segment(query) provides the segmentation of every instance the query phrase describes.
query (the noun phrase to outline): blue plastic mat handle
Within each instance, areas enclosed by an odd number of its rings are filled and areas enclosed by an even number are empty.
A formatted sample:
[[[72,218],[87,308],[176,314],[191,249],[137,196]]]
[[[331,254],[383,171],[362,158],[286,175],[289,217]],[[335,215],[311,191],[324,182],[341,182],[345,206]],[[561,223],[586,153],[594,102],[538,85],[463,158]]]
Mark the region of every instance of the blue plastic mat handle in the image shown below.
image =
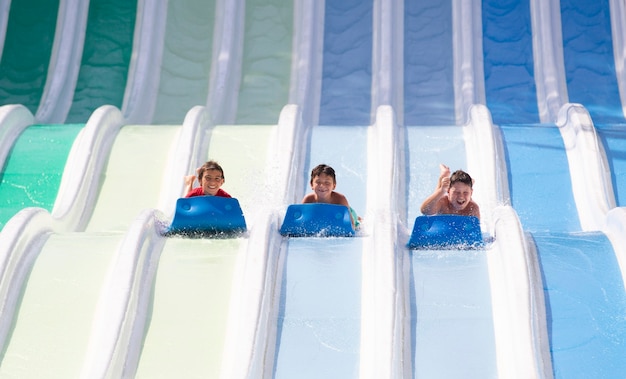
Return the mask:
[[[354,236],[355,231],[352,225],[349,208],[341,205],[318,203],[309,203],[307,204],[293,204],[288,207],[283,223],[280,229],[280,234],[284,236],[301,237],[311,236],[330,237],[339,237]]]
[[[191,235],[200,234],[239,233],[247,230],[244,216],[239,203],[237,199],[213,196],[198,196],[189,198],[179,198],[177,201],[175,214],[172,223],[165,234],[187,234]]]
[[[480,226],[480,222],[478,218],[471,216],[447,215],[435,215],[431,216],[420,216],[416,218],[412,234],[407,246],[410,249],[449,249],[460,248],[464,249],[479,248],[484,245]]]

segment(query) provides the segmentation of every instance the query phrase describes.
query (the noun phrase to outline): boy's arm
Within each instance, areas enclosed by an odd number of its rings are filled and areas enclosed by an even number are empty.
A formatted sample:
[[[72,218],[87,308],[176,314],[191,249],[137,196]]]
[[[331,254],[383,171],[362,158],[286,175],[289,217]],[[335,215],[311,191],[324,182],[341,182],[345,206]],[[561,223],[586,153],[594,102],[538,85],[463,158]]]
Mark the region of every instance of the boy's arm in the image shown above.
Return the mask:
[[[185,188],[184,193],[185,195],[189,193],[193,188],[193,184],[195,180],[196,177],[194,175],[184,176]]]
[[[440,165],[440,175],[437,186],[434,192],[429,196],[425,199],[421,206],[420,210],[423,214],[427,215],[431,215],[435,214],[439,211],[440,205],[439,201],[446,196],[450,187],[450,171],[448,167],[444,165]]]

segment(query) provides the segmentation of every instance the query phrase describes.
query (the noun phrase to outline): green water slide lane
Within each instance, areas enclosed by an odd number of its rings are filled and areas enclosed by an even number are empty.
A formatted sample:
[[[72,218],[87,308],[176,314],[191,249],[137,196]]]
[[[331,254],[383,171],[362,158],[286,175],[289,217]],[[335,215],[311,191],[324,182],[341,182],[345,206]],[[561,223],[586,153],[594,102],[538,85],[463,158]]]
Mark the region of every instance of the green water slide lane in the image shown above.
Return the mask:
[[[2,58],[0,62],[0,105],[11,104],[24,104],[34,115],[37,111],[46,82],[49,62],[53,47],[59,2],[58,0],[22,0],[20,1],[12,1],[8,18]]]
[[[85,122],[97,107],[108,104],[121,108],[125,91],[130,63],[137,7],[137,1],[111,0],[90,0],[83,52],[72,104],[65,122]]]
[[[238,104],[236,119],[236,124],[272,124],[277,123],[279,114],[283,106],[288,103],[292,59],[293,19],[294,6],[292,0],[254,0],[246,2],[245,17],[244,43]]]
[[[229,313],[234,274],[238,266],[240,271],[247,245],[247,237],[222,240],[195,240],[176,238],[168,238],[163,249],[156,276],[151,313],[135,378],[152,378],[166,373],[165,377],[173,375],[208,377],[219,377]],[[266,178],[266,168],[269,143],[276,126],[242,125],[215,126],[212,131],[207,159],[216,159],[224,169],[226,181],[222,188],[239,200],[249,229],[254,226],[255,210],[261,209],[266,195],[258,188],[263,188]]]
[[[167,7],[167,15],[159,81],[155,108],[152,123],[180,123],[188,110],[196,105],[203,105],[207,102],[213,43],[213,29],[215,14],[215,0],[181,0],[169,1]]]
[[[16,140],[3,166],[0,178],[0,226],[4,226],[9,219],[20,210],[27,207],[40,207],[51,211],[54,205],[69,152],[78,133],[83,128],[84,124],[46,125],[35,124],[26,128]]]

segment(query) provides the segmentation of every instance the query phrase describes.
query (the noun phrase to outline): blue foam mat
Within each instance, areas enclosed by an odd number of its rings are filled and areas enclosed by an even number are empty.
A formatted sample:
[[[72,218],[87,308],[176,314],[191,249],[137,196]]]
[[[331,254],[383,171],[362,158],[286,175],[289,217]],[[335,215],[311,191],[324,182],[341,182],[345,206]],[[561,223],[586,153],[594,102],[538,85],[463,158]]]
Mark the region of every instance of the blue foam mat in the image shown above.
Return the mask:
[[[338,237],[355,236],[355,231],[352,225],[349,208],[341,205],[318,203],[312,203],[308,204],[293,204],[288,207],[283,223],[280,229],[281,235],[295,237],[317,236],[326,237]]]
[[[179,198],[177,201],[175,214],[172,223],[165,234],[174,234],[193,235],[241,233],[247,230],[245,219],[238,200],[234,198],[228,198],[213,196],[200,196],[188,198]]]
[[[413,231],[409,241],[407,247],[411,249],[430,249],[479,248],[484,246],[479,218],[471,216],[445,215],[434,215],[432,216],[418,216],[415,221]]]

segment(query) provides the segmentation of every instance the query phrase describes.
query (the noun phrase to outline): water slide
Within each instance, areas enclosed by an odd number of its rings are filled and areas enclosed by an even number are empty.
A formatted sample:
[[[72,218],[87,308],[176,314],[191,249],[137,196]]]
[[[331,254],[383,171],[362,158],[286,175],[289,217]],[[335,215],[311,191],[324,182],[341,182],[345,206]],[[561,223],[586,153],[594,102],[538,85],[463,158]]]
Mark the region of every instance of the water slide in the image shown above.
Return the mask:
[[[522,1],[504,5],[496,1],[473,4],[455,2],[261,1],[140,1],[132,5],[91,0],[89,7],[67,0],[51,5],[55,10],[32,14],[0,0],[0,23],[4,47],[0,66],[17,70],[23,44],[14,25],[22,18],[53,31],[38,68],[26,75],[34,94],[2,94],[4,107],[0,116],[0,157],[4,163],[1,191],[13,190],[7,173],[27,177],[33,137],[48,145],[55,125],[69,125],[48,170],[58,177],[46,199],[23,203],[0,231],[2,376],[40,377],[364,377],[480,377],[559,378],[609,376],[622,371],[624,295],[624,213],[619,200],[623,160],[622,105],[615,102],[623,92],[623,4],[617,1],[595,3]],[[421,200],[434,188],[439,162],[467,170],[477,179],[474,196],[481,207],[481,225],[489,243],[484,250],[408,251],[405,246]],[[225,189],[240,199],[250,230],[240,238],[197,240],[160,236],[172,216],[175,199],[182,194],[182,177],[208,158],[217,158],[226,170]],[[310,168],[324,161],[337,170],[338,189],[365,220],[357,238],[284,238],[277,233],[286,205],[299,201],[307,191]],[[608,84],[615,90],[610,100],[579,89]],[[585,54],[616,67],[613,72],[585,66]],[[21,87],[7,68],[1,78],[3,91]],[[586,34],[596,44],[576,38],[589,25],[605,25]],[[96,27],[117,18],[122,28]],[[102,48],[102,38],[116,45]]]

